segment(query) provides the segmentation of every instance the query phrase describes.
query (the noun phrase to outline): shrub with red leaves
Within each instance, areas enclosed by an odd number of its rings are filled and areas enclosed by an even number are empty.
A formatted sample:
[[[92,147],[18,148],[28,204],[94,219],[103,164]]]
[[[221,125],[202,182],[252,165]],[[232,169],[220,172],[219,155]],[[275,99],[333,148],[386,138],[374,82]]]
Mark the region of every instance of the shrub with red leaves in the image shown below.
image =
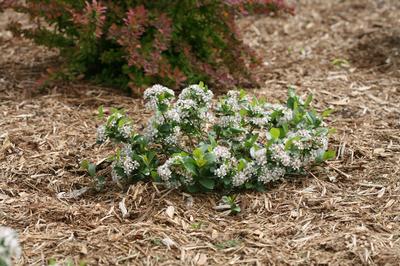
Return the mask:
[[[96,81],[123,88],[143,88],[154,83],[161,83],[178,89],[186,83],[193,83],[203,81],[225,88],[235,86],[253,86],[257,83],[250,70],[259,61],[252,50],[243,43],[234,22],[236,15],[261,14],[280,10],[291,11],[282,0],[160,0],[151,1],[139,0],[134,1],[128,0],[92,0],[88,1],[78,0],[26,0],[23,5],[19,1],[5,0],[0,5],[0,9],[12,8],[19,12],[29,14],[37,24],[35,28],[24,29],[16,22],[10,23],[10,28],[13,32],[32,39],[38,44],[59,49],[66,63],[61,72],[67,77],[85,76]]]

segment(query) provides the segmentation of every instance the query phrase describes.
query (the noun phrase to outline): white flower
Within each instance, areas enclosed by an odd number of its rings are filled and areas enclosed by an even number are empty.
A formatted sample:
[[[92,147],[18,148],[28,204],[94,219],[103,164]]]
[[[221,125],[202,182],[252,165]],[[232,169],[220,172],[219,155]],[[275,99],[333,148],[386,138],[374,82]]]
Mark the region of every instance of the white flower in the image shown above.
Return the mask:
[[[217,161],[221,161],[227,159],[229,159],[231,156],[231,154],[228,148],[223,146],[216,146],[213,151],[216,157],[216,158]]]
[[[214,170],[214,173],[217,177],[222,178],[226,176],[228,174],[229,168],[226,164],[222,164],[221,166]]]
[[[195,101],[191,99],[179,99],[176,103],[174,109],[176,110],[175,111],[180,118],[180,120],[186,119],[190,117],[192,114],[193,113],[197,113],[198,111],[198,107]]]
[[[288,122],[292,120],[293,118],[293,111],[291,109],[287,108],[286,107],[283,111],[283,116],[280,118],[279,123],[279,124],[283,124]]]
[[[105,132],[106,132],[106,128],[105,125],[102,125],[97,128],[97,142],[103,143],[107,138]]]
[[[155,85],[147,89],[144,93],[144,99],[148,101],[147,102],[146,107],[152,110],[157,110],[157,105],[162,103],[165,104],[171,103],[170,102],[169,98],[173,98],[175,95],[174,91],[168,88],[158,84]],[[168,97],[163,100],[161,102],[158,97],[163,94],[164,94]]]
[[[291,166],[291,158],[289,154],[285,151],[285,148],[283,144],[275,144],[271,145],[270,149],[272,153],[272,158],[280,162],[285,166],[287,167]]]
[[[250,149],[250,154],[252,158],[256,160],[256,162],[260,164],[264,164],[266,162],[267,158],[267,150],[264,148],[257,150],[256,150],[253,148]]]
[[[249,122],[259,127],[264,127],[268,126],[270,117],[251,117],[253,118],[249,118]]]
[[[251,176],[255,173],[256,169],[254,167],[254,163],[252,162],[248,162],[243,170],[236,173],[232,178],[232,182],[233,186],[240,186],[242,185],[251,178]]]
[[[126,156],[128,157],[125,157],[122,164],[124,169],[125,174],[129,176],[130,175],[134,172],[134,170],[138,169],[140,167],[140,163],[135,160],[133,160],[130,156]]]
[[[199,112],[199,118],[207,122],[211,123],[215,121],[215,117],[214,117],[213,113],[206,110],[204,111]]]
[[[181,118],[179,113],[176,109],[172,109],[168,111],[167,111],[165,115],[166,118],[172,121],[179,123],[181,120]]]
[[[167,181],[171,178],[172,174],[171,166],[178,160],[182,157],[179,156],[175,156],[175,157],[170,158],[162,165],[157,168],[157,170],[158,174],[163,181]]]
[[[111,171],[111,175],[113,182],[117,182],[121,179],[123,178],[118,174],[116,170],[117,164],[117,163],[115,160],[111,165],[112,170]]]
[[[22,252],[18,238],[18,234],[13,230],[11,228],[5,227],[0,227],[0,262],[3,260],[6,264],[7,265],[11,265],[11,258],[14,257],[18,258],[20,257]]]
[[[119,127],[119,131],[121,135],[125,138],[129,138],[131,136],[132,132],[132,126],[131,126],[128,124],[124,124],[120,129]]]
[[[132,145],[130,144],[124,144],[122,148],[122,154],[126,156],[131,156],[132,152]]]
[[[219,123],[221,127],[225,128],[229,127],[238,128],[240,127],[241,118],[240,115],[234,115],[232,116],[221,116],[219,119]]]
[[[190,86],[182,90],[181,94],[179,96],[179,100],[192,99],[196,101],[198,105],[205,106],[207,109],[211,106],[213,95],[212,91],[204,88],[198,85],[190,85]]]
[[[285,174],[285,169],[280,167],[270,167],[267,165],[263,165],[261,168],[261,170],[258,176],[258,181],[264,183],[264,184],[267,183],[281,179]]]
[[[240,97],[240,93],[239,91],[231,90],[232,91],[228,91],[225,100],[225,104],[229,106],[233,112],[237,112],[241,110],[242,109],[242,105],[239,103]],[[247,101],[247,97],[241,100]]]
[[[152,120],[151,118],[147,126],[144,130],[144,135],[147,139],[151,141],[155,139],[156,138],[158,134],[158,130],[155,125],[157,124],[154,121],[154,117]]]
[[[316,138],[316,142],[319,146],[320,147],[322,148],[320,149],[327,150],[328,148],[328,137],[326,136],[321,136]]]
[[[271,145],[270,149],[272,153],[272,158],[278,162],[280,162],[283,166],[288,167],[289,167],[295,170],[299,170],[302,165],[302,162],[298,156],[292,156],[287,152],[285,150],[285,146],[282,144],[275,144]]]

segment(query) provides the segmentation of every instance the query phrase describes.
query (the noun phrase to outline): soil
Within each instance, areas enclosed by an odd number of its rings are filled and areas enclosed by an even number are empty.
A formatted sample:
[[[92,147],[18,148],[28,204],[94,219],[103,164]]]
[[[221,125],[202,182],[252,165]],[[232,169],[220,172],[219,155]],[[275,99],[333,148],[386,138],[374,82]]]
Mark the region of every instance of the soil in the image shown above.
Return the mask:
[[[374,264],[379,265],[398,265],[400,257],[400,2],[396,0],[301,0],[294,16],[268,17],[253,17],[238,21],[245,40],[263,56],[266,70],[259,74],[265,81],[263,88],[250,91],[274,101],[284,100],[289,85],[302,94],[313,93],[316,109],[334,108],[334,112],[327,123],[338,130],[331,140],[330,147],[338,152],[337,158],[310,170],[308,175],[270,185],[265,193],[242,192],[237,195],[242,211],[234,216],[215,210],[221,195],[189,195],[176,190],[168,190],[150,183],[141,183],[125,188],[109,183],[102,192],[96,192],[94,181],[78,168],[82,158],[98,162],[109,154],[111,147],[95,145],[97,106],[124,107],[140,126],[148,115],[144,110],[142,100],[132,98],[112,89],[101,88],[81,82],[55,86],[42,94],[32,89],[45,70],[59,63],[58,53],[35,45],[29,41],[13,37],[3,27],[9,12],[0,15],[0,224],[15,228],[19,232],[24,254],[16,265],[46,265],[51,258],[60,263],[71,261],[78,265],[81,261],[91,265],[295,265],[319,264],[346,265]],[[127,214],[121,212],[121,201],[126,206]]]

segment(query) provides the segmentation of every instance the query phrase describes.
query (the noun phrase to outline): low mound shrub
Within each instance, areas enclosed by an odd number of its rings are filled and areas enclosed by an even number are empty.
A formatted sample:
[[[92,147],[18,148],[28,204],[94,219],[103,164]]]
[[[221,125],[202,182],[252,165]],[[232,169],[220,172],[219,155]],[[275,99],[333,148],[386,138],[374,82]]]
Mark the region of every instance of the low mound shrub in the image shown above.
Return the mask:
[[[0,8],[12,7],[19,12],[29,14],[36,26],[32,28],[24,28],[17,22],[11,23],[9,28],[15,33],[32,39],[38,44],[59,49],[67,67],[58,72],[66,78],[87,77],[109,85],[125,88],[144,88],[151,84],[160,83],[176,88],[184,84],[196,83],[202,80],[224,87],[235,85],[249,86],[257,83],[250,70],[259,61],[256,55],[242,42],[234,21],[236,16],[260,13],[277,12],[278,10],[291,11],[282,0],[182,0],[132,1],[128,0],[108,1],[93,0],[89,1],[77,0],[26,0],[24,5],[19,3],[23,1],[4,0]]]
[[[110,140],[118,146],[116,153],[109,158],[112,163],[112,177],[114,181],[130,183],[145,180],[163,183],[168,187],[180,187],[190,192],[202,192],[215,190],[228,191],[239,189],[253,189],[262,190],[267,183],[279,180],[292,175],[304,172],[305,168],[334,156],[334,152],[328,150],[328,136],[331,131],[323,121],[329,110],[319,114],[310,107],[311,95],[305,101],[290,88],[287,104],[271,104],[262,99],[248,96],[244,91],[231,90],[216,101],[213,100],[213,93],[203,83],[185,88],[176,99],[174,91],[160,85],[156,85],[146,90],[144,94],[147,108],[154,112],[142,132],[134,132],[133,123],[122,110],[113,109],[105,124],[99,127],[97,141],[101,143]],[[91,175],[95,176],[95,165],[85,162],[85,166]],[[102,107],[99,114],[103,116]]]

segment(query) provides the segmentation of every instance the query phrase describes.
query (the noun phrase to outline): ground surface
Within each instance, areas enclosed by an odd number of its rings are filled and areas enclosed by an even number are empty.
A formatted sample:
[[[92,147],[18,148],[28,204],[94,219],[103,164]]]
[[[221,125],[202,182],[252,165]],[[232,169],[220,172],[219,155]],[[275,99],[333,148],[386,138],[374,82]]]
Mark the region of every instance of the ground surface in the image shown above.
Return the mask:
[[[111,91],[77,84],[64,88],[57,87],[45,94],[32,94],[28,90],[47,67],[57,63],[54,53],[21,40],[11,39],[3,30],[0,44],[0,223],[19,230],[24,251],[18,265],[42,265],[52,258],[62,262],[69,258],[76,262],[85,261],[91,265],[207,265],[324,264],[357,265],[361,264],[398,265],[400,257],[400,3],[396,1],[351,0],[347,1],[303,0],[295,17],[277,18],[254,18],[240,21],[247,42],[263,54],[268,70],[261,74],[266,81],[265,87],[255,93],[266,95],[273,101],[283,99],[288,85],[293,84],[300,93],[314,92],[317,108],[332,107],[336,110],[329,123],[339,130],[330,143],[338,152],[338,159],[312,170],[309,176],[276,184],[265,193],[244,193],[239,195],[243,211],[235,218],[213,210],[219,199],[217,195],[189,196],[178,191],[167,191],[149,184],[138,184],[124,191],[112,185],[99,194],[94,191],[91,179],[78,170],[79,161],[84,158],[100,160],[106,156],[108,147],[95,146],[96,109],[99,105],[125,107],[139,122],[144,119],[142,102]],[[123,199],[128,210],[129,216],[123,219],[118,205]],[[75,198],[68,192],[89,187],[87,192]],[[166,244],[172,240],[175,244],[168,248]]]

